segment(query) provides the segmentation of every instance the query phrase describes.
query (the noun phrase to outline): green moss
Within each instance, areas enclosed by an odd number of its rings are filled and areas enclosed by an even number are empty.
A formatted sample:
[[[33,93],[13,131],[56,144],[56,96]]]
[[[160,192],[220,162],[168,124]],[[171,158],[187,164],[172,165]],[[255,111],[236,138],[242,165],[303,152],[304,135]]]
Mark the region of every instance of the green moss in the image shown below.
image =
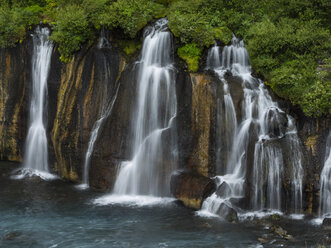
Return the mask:
[[[121,48],[125,53],[127,56],[131,56],[137,53],[141,48],[141,43],[137,41],[133,40],[121,40],[119,43],[119,44]]]
[[[221,41],[225,44],[227,44],[231,41],[232,37],[232,33],[229,28],[225,27],[217,27],[219,28],[214,28],[214,35],[215,39],[217,39]]]
[[[187,44],[177,50],[177,53],[179,57],[186,61],[189,71],[195,72],[198,70],[199,66],[199,61],[201,56],[202,50],[202,49],[198,47],[195,43],[189,43],[191,44]]]

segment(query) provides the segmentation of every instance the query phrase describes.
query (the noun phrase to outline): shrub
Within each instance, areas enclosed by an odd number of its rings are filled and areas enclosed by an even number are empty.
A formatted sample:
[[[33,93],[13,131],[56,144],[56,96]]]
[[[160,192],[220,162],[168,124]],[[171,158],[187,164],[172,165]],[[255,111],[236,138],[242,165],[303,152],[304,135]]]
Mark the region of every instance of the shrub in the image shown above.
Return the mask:
[[[26,29],[32,25],[38,23],[39,19],[39,15],[42,13],[43,8],[38,5],[29,6],[24,8],[19,7],[13,8],[9,8],[9,4],[3,4],[0,8],[0,47],[10,47],[14,46],[17,42],[21,41],[25,38],[26,34]]]
[[[54,27],[54,31],[51,36],[51,39],[58,43],[59,47],[59,51],[61,55],[60,59],[65,62],[69,62],[74,52],[80,50],[82,44],[92,37],[92,32],[91,28],[87,19],[87,15],[84,10],[77,5],[71,5],[60,11],[57,17],[56,24]]]
[[[145,25],[155,17],[159,18],[165,16],[165,7],[161,4],[157,3],[153,1],[139,0],[118,0],[107,7],[104,13],[101,18],[101,23],[107,27],[113,28],[120,28],[125,31],[123,32],[133,38],[135,37],[138,31],[142,29]]]

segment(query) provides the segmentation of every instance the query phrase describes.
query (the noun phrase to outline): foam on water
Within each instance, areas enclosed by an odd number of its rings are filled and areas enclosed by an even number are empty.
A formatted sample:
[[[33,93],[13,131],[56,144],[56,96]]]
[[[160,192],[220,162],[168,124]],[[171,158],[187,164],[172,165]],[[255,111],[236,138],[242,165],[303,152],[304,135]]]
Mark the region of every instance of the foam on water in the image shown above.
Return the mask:
[[[157,205],[159,206],[172,204],[176,199],[175,198],[165,197],[159,197],[140,195],[116,195],[112,194],[114,195],[108,195],[100,197],[94,200],[93,199],[93,204],[100,206],[111,205],[123,205],[133,207],[155,206]]]
[[[270,210],[266,211],[255,211],[243,213],[239,213],[238,216],[239,220],[242,221],[246,220],[261,219],[269,217],[273,215],[276,215],[283,216],[283,213],[279,211],[273,210]]]
[[[304,214],[292,214],[288,216],[290,219],[297,220],[302,220],[306,217],[305,216]]]
[[[19,180],[23,179],[27,177],[38,177],[44,180],[48,181],[52,180],[59,179],[59,177],[55,175],[48,172],[32,169],[26,168],[22,168],[24,169],[21,169],[14,171],[12,177],[11,175],[11,179],[18,180]]]

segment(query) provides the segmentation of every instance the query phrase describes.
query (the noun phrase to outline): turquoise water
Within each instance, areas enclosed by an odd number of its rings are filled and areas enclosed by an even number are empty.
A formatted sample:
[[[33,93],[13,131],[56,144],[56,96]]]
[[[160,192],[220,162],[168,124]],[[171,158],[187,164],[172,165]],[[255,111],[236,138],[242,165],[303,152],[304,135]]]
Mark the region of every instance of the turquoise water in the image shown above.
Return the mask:
[[[46,182],[36,179],[14,180],[10,179],[10,173],[18,164],[0,162],[0,247],[177,247],[308,247],[325,242],[328,234],[319,227],[309,224],[304,220],[296,221],[284,220],[279,223],[294,237],[294,241],[287,241],[277,237],[263,246],[259,245],[258,238],[269,232],[260,223],[246,222],[238,224],[225,223],[219,219],[198,217],[194,211],[185,208],[176,202],[138,207],[117,204],[101,206],[93,204],[94,200],[101,197],[104,193],[89,191],[81,191],[76,189],[74,185],[66,183],[60,180]]]

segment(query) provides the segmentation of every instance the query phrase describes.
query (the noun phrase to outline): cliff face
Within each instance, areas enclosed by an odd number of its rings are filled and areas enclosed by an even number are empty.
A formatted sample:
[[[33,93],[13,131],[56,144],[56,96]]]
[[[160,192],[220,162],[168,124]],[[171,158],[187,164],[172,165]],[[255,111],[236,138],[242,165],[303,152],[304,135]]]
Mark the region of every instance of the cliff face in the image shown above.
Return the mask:
[[[0,52],[0,160],[18,161],[22,162],[23,152],[23,147],[27,129],[29,107],[28,106],[28,96],[30,80],[31,77],[29,68],[31,68],[30,59],[22,59],[25,58],[31,58],[31,52],[32,50],[31,41],[28,41],[17,47],[9,49],[1,49]]]
[[[57,68],[58,70],[54,77],[50,73],[51,83],[57,93],[53,98],[58,100],[50,105],[54,112],[54,118],[50,118],[50,139],[53,150],[54,162],[54,166],[57,173],[68,180],[80,181],[84,163],[85,155],[90,137],[90,133],[95,122],[100,118],[104,107],[107,103],[114,93],[115,89],[125,65],[124,59],[117,53],[107,48],[100,49],[95,46],[87,50],[82,51],[73,58],[70,63],[64,65],[54,60],[56,65],[50,68]]]
[[[302,141],[304,145],[304,158],[306,162],[305,172],[306,178],[306,184],[305,190],[306,194],[304,194],[306,205],[306,209],[307,213],[318,212],[319,204],[320,179],[320,175],[324,165],[325,160],[326,142],[327,137],[331,128],[331,122],[330,118],[326,118],[316,119],[308,118],[300,114],[298,116],[298,126],[299,136]]]
[[[127,63],[118,51],[111,48],[100,48],[93,46],[83,49],[73,57],[70,63],[64,64],[59,61],[59,54],[54,47],[48,83],[47,127],[50,167],[58,174],[65,179],[76,182],[81,181],[84,161],[92,128],[101,115],[105,105],[114,99],[113,111],[103,122],[91,157],[89,179],[91,186],[105,190],[112,188],[115,180],[117,165],[122,161],[132,159],[132,152],[129,145],[133,135],[130,125],[135,99],[135,78],[137,74],[135,62]],[[222,152],[219,158],[216,157],[217,142],[221,142],[227,130],[216,129],[218,96],[223,94],[223,87],[217,76],[212,73],[199,73],[189,74],[178,65],[176,77],[177,110],[176,125],[178,136],[178,168],[184,170],[187,183],[176,180],[181,190],[176,190],[176,197],[184,199],[190,207],[199,208],[203,198],[207,197],[205,189],[200,188],[201,196],[192,193],[191,182],[205,182],[207,178],[223,172],[217,165],[217,160],[226,160],[227,152]],[[30,91],[31,85],[31,54],[33,50],[30,39],[13,49],[0,49],[0,159],[21,162],[28,124]],[[305,159],[304,168],[304,206],[307,212],[316,212],[318,207],[319,175],[324,163],[325,143],[331,119],[309,119],[292,110],[287,104],[280,103],[284,110],[295,116]],[[238,80],[234,77],[229,85],[237,115],[241,115],[242,89]],[[252,170],[253,151],[247,154],[249,170]],[[162,138],[166,145],[168,138],[166,132]],[[170,161],[163,160],[165,171]],[[248,178],[246,184],[251,186]],[[251,142],[248,147],[254,147]],[[165,154],[170,150],[165,148]],[[284,192],[286,195],[286,184]]]

